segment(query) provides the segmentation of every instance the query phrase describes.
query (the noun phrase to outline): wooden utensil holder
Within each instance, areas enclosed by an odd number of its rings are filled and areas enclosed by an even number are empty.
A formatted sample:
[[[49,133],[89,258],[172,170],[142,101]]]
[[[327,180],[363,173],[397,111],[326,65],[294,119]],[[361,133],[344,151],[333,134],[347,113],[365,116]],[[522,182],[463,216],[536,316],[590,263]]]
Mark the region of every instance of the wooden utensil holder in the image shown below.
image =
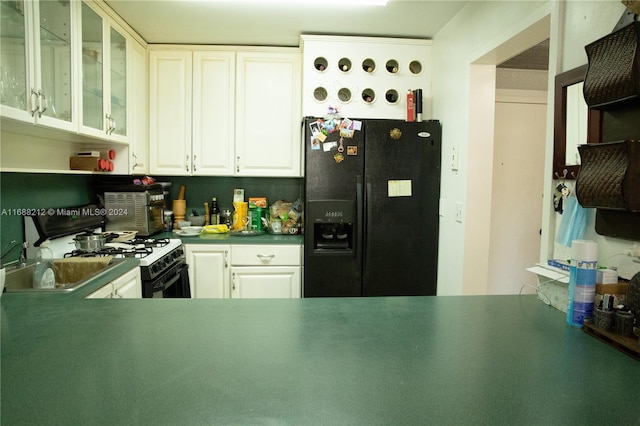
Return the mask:
[[[173,200],[172,208],[174,216],[174,229],[179,229],[178,222],[185,221],[186,209],[186,200],[182,199],[183,200]]]

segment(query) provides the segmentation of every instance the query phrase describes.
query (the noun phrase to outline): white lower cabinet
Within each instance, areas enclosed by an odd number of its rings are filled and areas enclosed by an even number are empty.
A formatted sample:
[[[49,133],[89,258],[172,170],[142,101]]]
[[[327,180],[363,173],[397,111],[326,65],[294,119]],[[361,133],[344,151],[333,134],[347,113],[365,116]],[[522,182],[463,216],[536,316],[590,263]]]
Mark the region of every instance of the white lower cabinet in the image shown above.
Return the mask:
[[[142,288],[140,270],[139,268],[135,268],[120,277],[100,288],[86,297],[87,298],[142,298]]]
[[[232,280],[231,289],[231,298],[301,298],[301,282],[300,267],[268,267],[231,267]]]
[[[229,298],[229,259],[230,245],[201,244],[184,244],[190,284],[191,298]]]
[[[192,298],[301,298],[301,245],[229,245],[207,244],[185,244],[186,259],[189,269],[190,286]]]
[[[231,247],[231,298],[301,298],[301,251],[299,245],[237,245]]]

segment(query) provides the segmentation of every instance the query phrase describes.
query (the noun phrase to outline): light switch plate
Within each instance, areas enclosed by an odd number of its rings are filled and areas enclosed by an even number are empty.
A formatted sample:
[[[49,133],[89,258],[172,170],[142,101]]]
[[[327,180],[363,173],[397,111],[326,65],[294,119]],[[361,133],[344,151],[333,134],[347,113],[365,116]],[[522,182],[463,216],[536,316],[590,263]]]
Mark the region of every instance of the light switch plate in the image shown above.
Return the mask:
[[[456,202],[455,218],[456,222],[462,223],[463,219],[463,203],[461,202]]]
[[[459,146],[457,145],[453,145],[451,146],[450,155],[450,164],[451,170],[456,171],[459,169]]]

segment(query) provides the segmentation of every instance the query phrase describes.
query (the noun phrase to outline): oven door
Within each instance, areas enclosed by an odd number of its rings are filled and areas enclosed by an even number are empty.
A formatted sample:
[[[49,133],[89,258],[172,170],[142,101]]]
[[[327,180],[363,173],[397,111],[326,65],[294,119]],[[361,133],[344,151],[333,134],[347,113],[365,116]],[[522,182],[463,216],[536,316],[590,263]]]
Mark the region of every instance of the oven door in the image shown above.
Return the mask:
[[[146,234],[150,236],[163,231],[164,229],[164,215],[163,204],[154,204],[146,207]]]
[[[190,290],[190,286],[188,274],[188,265],[185,263],[179,263],[171,268],[164,274],[152,281],[143,281],[143,298],[191,298]]]

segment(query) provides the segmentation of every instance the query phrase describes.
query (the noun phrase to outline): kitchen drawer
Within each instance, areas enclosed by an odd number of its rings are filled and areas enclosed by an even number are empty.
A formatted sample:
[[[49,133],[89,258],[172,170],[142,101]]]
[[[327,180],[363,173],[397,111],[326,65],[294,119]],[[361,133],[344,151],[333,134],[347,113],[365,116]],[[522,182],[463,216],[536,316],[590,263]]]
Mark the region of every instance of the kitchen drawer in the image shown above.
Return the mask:
[[[231,245],[231,264],[235,266],[299,266],[301,259],[301,250],[299,245]]]

